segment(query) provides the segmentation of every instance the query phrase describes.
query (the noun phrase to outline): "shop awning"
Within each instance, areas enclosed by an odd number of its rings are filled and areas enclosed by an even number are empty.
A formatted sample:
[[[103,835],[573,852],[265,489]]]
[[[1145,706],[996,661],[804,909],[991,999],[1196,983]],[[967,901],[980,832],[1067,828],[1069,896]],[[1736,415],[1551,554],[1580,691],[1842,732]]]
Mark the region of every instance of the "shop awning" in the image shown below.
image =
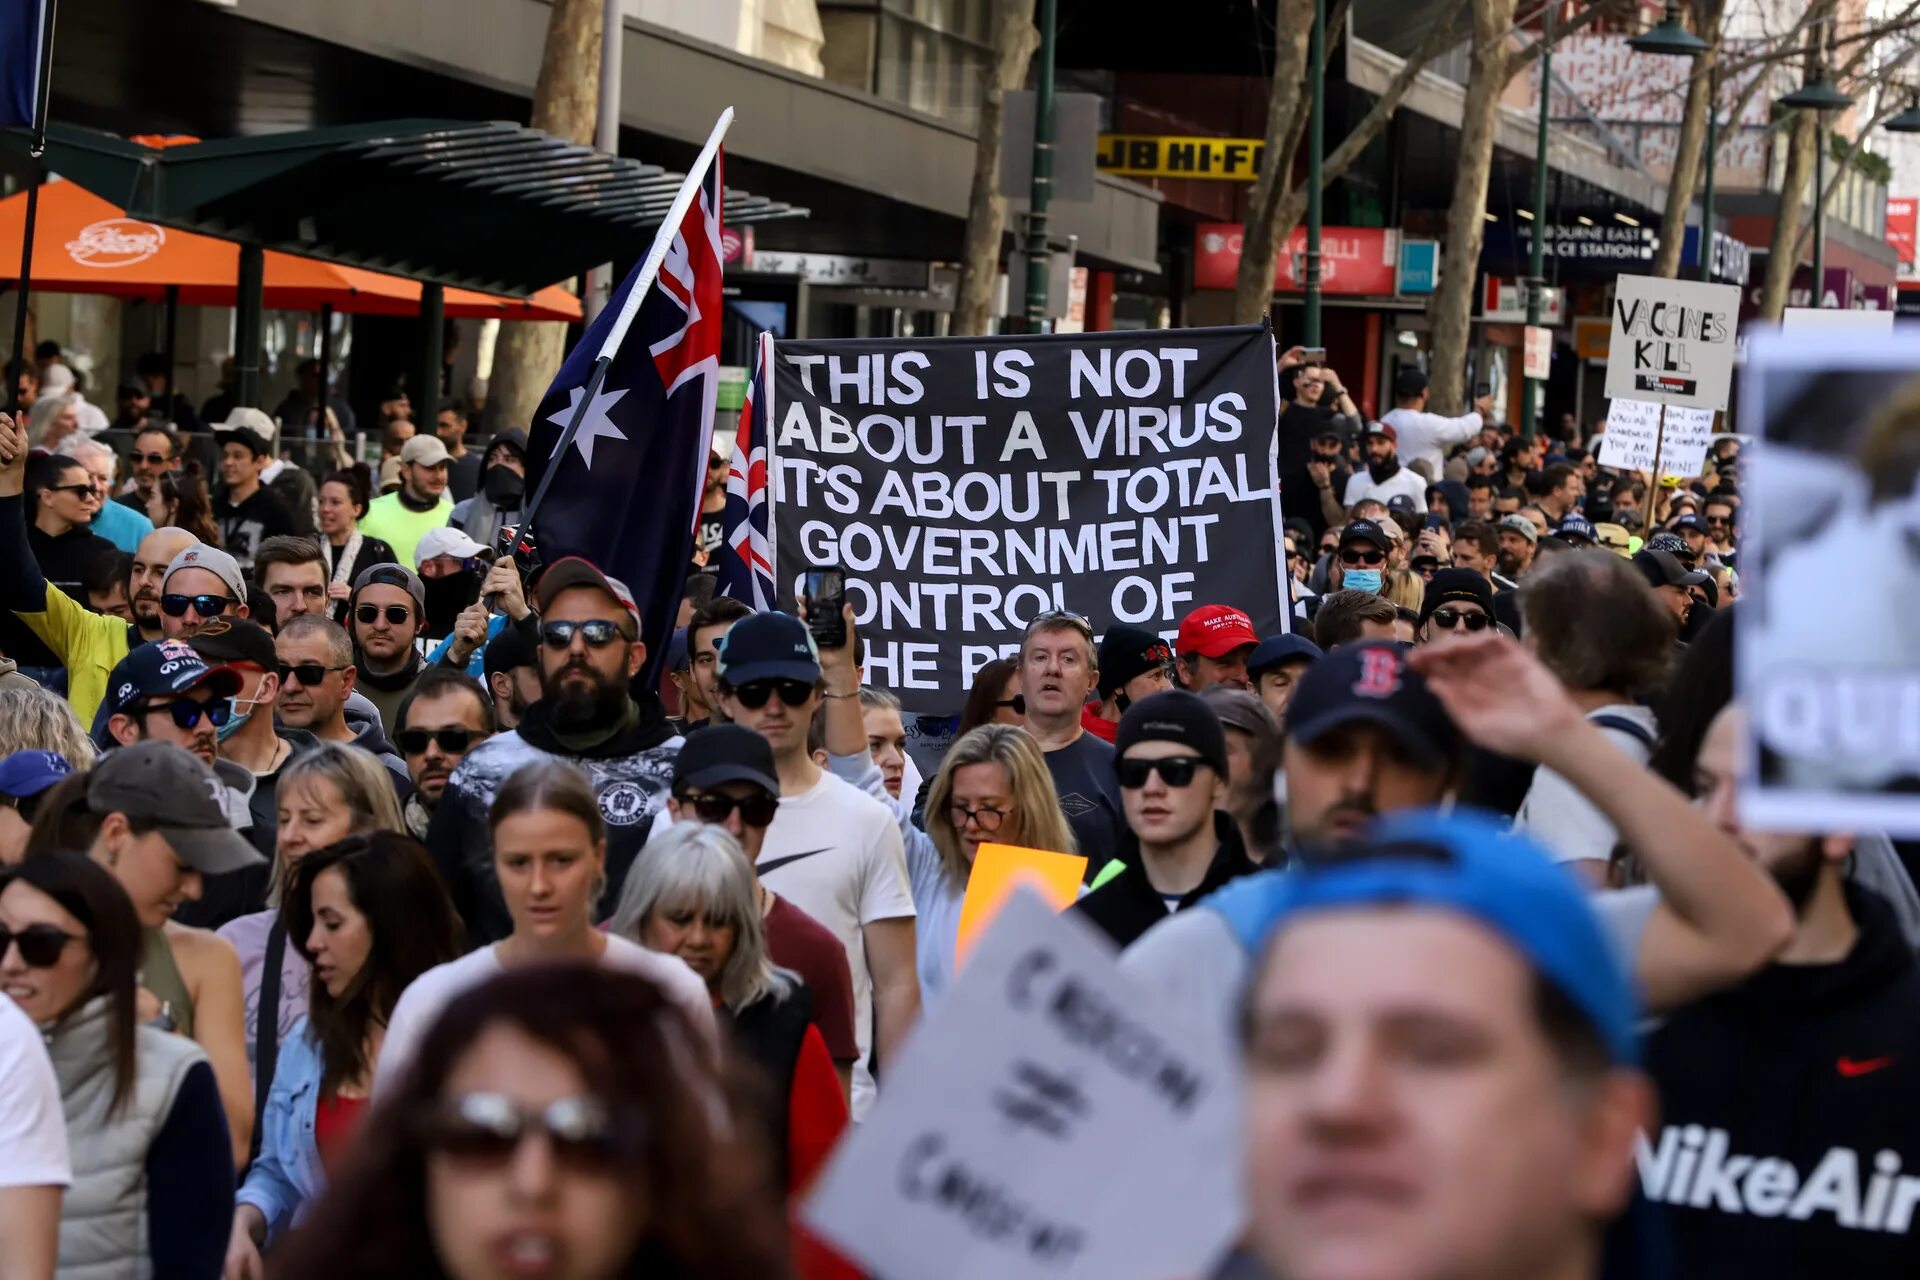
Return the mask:
[[[42,185],[35,232],[32,286],[35,292],[100,294],[159,302],[174,289],[177,302],[189,305],[236,306],[240,248],[237,243],[165,227],[136,218],[71,181],[55,181]],[[423,287],[418,281],[268,250],[265,254],[263,306],[273,310],[316,311],[327,305],[345,314],[418,315]],[[526,299],[451,288],[444,293],[446,316],[573,322],[581,317],[581,300],[561,287],[549,286]],[[0,273],[20,261],[27,193],[0,200]],[[0,274],[0,284],[10,287],[16,282]]]
[[[513,124],[413,119],[158,147],[74,126],[50,126],[44,165],[145,222],[346,266],[489,293],[526,295],[604,262],[639,257],[645,250],[684,176],[631,158],[615,157]],[[801,216],[808,211],[729,188],[722,218],[731,225]],[[26,134],[13,130],[8,143],[24,150]]]

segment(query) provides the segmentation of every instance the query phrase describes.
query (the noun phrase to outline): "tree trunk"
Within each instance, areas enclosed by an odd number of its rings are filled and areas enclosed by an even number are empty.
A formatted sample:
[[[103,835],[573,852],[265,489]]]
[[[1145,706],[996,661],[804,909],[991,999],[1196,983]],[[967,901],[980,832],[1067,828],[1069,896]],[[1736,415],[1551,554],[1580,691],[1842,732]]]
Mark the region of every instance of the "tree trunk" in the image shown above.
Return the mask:
[[[1437,413],[1458,414],[1463,408],[1471,319],[1484,233],[1486,203],[1501,95],[1507,83],[1514,54],[1507,41],[1514,22],[1515,0],[1472,0],[1473,42],[1456,162],[1456,179],[1449,208],[1440,279],[1430,305],[1432,347],[1429,373],[1432,407]]]
[[[536,85],[531,118],[532,127],[578,144],[592,144],[598,113],[600,50],[603,33],[603,0],[554,0]],[[493,431],[514,427],[531,432],[534,411],[565,355],[566,324],[549,322],[505,322],[498,341],[488,394]],[[422,411],[430,422],[435,406],[428,404]]]
[[[1697,0],[1693,7],[1696,33],[1711,46],[1695,62],[1682,121],[1659,234],[1659,246],[1650,275],[1673,279],[1678,273],[1682,258],[1686,220],[1702,170],[1709,111],[1718,108],[1711,91],[1720,48],[1720,28],[1726,0]],[[1711,228],[1702,228],[1701,253],[1711,253]]]
[[[1799,110],[1792,123],[1782,181],[1779,209],[1770,243],[1768,260],[1758,308],[1759,319],[1777,324],[1787,303],[1791,282],[1797,269],[1804,196],[1812,176],[1818,146],[1825,144],[1817,111]],[[1815,67],[1820,22],[1835,6],[1835,0],[1816,0],[1807,13],[1808,34],[1804,59],[1805,74],[1810,75]],[[1818,299],[1824,282],[1813,281],[1814,296]]]
[[[1039,35],[1033,24],[1034,0],[995,0],[993,12],[992,61],[982,68],[983,93],[960,274],[951,325],[954,335],[989,333],[1008,203],[999,190],[1005,93],[1023,87],[1032,57],[1039,44]]]
[[[1291,230],[1279,228],[1281,208],[1292,185],[1292,154],[1300,134],[1294,122],[1304,115],[1308,51],[1314,8],[1313,0],[1279,0],[1276,18],[1276,42],[1260,175],[1250,196],[1243,231],[1242,252],[1237,271],[1233,315],[1234,323],[1255,323],[1269,311],[1281,238]]]

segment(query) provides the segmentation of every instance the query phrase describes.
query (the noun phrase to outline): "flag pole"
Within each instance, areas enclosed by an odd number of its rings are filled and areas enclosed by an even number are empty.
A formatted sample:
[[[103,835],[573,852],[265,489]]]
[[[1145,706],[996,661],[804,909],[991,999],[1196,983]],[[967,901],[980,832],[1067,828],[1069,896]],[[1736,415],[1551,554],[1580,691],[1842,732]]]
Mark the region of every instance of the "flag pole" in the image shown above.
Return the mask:
[[[588,382],[576,404],[526,509],[522,524],[522,540],[535,528],[534,519],[557,472],[559,462],[573,442],[587,412],[603,384],[606,372],[638,313],[639,307],[655,282],[662,263],[717,154],[734,115],[732,107],[723,110],[663,220],[636,279],[597,354]]]
[[[23,363],[25,336],[29,315],[30,281],[40,188],[44,184],[45,176],[40,160],[45,150],[53,39],[58,0],[46,0],[41,32],[30,154],[33,162],[24,222],[22,254],[15,313],[15,330],[9,367],[16,375],[10,376],[7,394],[9,411],[17,417],[20,412],[18,371]]]

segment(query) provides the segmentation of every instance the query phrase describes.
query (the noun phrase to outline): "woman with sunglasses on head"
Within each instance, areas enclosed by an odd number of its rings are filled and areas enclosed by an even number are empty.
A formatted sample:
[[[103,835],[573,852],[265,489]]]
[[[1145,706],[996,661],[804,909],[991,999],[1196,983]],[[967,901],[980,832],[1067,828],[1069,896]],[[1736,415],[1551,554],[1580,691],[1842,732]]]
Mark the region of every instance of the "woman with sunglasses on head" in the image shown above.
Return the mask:
[[[197,473],[183,469],[164,473],[156,479],[145,511],[157,530],[172,527],[186,530],[204,545],[218,547],[222,545],[218,528],[213,519],[211,506],[204,483]]]
[[[142,928],[133,906],[113,875],[84,855],[63,849],[0,870],[0,988],[42,1029],[59,1086],[72,1163],[72,1182],[63,1196],[57,1276],[78,1280],[125,1275],[211,1280],[219,1275],[230,1219],[234,1164],[216,1078],[203,1051],[193,1042],[143,1023],[137,1008]]]
[[[447,1004],[465,991],[507,971],[530,965],[575,961],[632,971],[654,982],[685,1011],[711,1044],[714,1022],[704,984],[682,961],[660,956],[623,937],[603,933],[594,926],[594,908],[606,885],[606,831],[593,789],[580,769],[556,759],[523,765],[502,784],[488,811],[493,873],[513,928],[506,938],[427,972],[411,985],[395,1008],[378,1073],[383,1089],[390,1087],[405,1067],[419,1039]]]
[[[1497,625],[1493,612],[1493,591],[1486,575],[1476,570],[1447,568],[1437,570],[1425,588],[1414,642],[1421,644],[1440,642],[1450,638],[1477,634]]]
[[[260,1120],[263,1143],[238,1194],[225,1271],[227,1280],[258,1280],[262,1273],[260,1253],[318,1193],[328,1172],[338,1167],[366,1108],[388,1020],[401,991],[417,976],[459,954],[461,928],[439,878],[423,848],[409,836],[383,831],[350,837],[312,852],[292,868],[284,898],[287,933],[315,980],[309,1011],[283,1043]]]
[[[388,771],[369,753],[346,743],[324,742],[294,757],[281,771],[276,791],[277,839],[267,898],[277,906],[231,920],[218,933],[235,947],[241,965],[248,1061],[252,1069],[256,1109],[265,1102],[279,1047],[290,1043],[294,1026],[307,1013],[311,968],[301,948],[302,937],[283,920],[281,912],[298,866],[307,855],[351,837],[380,832],[404,834],[405,828]]]
[[[358,522],[365,517],[371,502],[371,481],[365,465],[357,464],[331,473],[322,481],[317,492],[316,505],[321,544],[329,570],[328,597],[335,602],[334,621],[344,621],[346,602],[352,593],[352,584],[365,570],[377,564],[398,562],[392,547],[383,540],[362,534]]]
[[[359,1139],[356,1155],[275,1254],[275,1280],[414,1280],[419,1277],[478,1280],[534,1275],[556,1280],[668,1277],[678,1280],[780,1280],[789,1275],[782,1212],[765,1190],[763,1154],[715,1071],[703,1036],[656,984],[599,966],[555,965],[511,971],[452,1001],[423,1038],[411,1068],[378,1097]]]
[[[803,1195],[848,1124],[848,1107],[831,1057],[813,1015],[813,993],[796,973],[774,967],[768,954],[755,874],[738,842],[724,827],[683,821],[656,835],[628,878],[609,928],[654,950],[679,956],[703,981],[731,1031],[732,1042],[774,1087],[763,1095],[760,1110],[780,1185],[794,1201]],[[796,1230],[797,1271],[810,1280],[855,1274],[802,1231]]]

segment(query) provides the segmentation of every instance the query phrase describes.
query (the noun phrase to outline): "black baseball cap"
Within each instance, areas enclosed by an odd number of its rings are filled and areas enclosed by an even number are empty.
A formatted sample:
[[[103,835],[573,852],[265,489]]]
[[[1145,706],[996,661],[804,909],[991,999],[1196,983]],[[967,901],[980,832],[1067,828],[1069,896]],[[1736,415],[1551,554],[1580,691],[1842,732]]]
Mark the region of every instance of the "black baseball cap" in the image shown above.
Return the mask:
[[[211,665],[246,663],[264,671],[276,671],[278,662],[274,638],[265,628],[248,619],[222,616],[206,620],[199,631],[188,639],[189,646]]]
[[[1173,661],[1172,647],[1159,636],[1142,628],[1120,625],[1109,628],[1102,638],[1098,652],[1099,693],[1105,698],[1131,681],[1156,669],[1169,666]]]
[[[1145,741],[1169,741],[1188,746],[1224,779],[1228,773],[1227,750],[1225,735],[1219,716],[1197,695],[1181,690],[1170,690],[1152,695],[1133,704],[1123,715],[1116,732],[1114,747],[1116,765],[1133,745]]]
[[[1420,625],[1424,625],[1441,605],[1450,602],[1468,602],[1478,604],[1490,618],[1494,613],[1492,587],[1486,576],[1475,570],[1448,568],[1436,571],[1426,586],[1419,618]]]
[[[1663,586],[1688,587],[1704,585],[1712,580],[1703,572],[1687,570],[1670,551],[1643,549],[1632,556],[1631,561],[1650,585],[1656,588]]]
[[[821,678],[817,647],[807,627],[798,617],[778,611],[767,611],[738,619],[717,642],[717,675],[733,689],[759,680],[791,680],[812,683]]]
[[[506,672],[535,665],[534,651],[521,627],[511,624],[505,627],[485,645],[482,660],[483,675],[490,676],[498,672]]]
[[[675,760],[671,783],[675,790],[685,787],[705,789],[729,782],[746,782],[759,786],[776,797],[781,793],[770,743],[759,734],[735,724],[712,724],[687,736]]]
[[[221,874],[261,864],[266,859],[232,828],[221,802],[224,786],[210,769],[192,754],[172,744],[148,741],[122,747],[105,755],[87,778],[87,806],[96,816],[117,812],[156,829],[189,867],[205,875]]]
[[[114,668],[109,677],[104,716],[97,723],[103,724],[106,717],[123,712],[132,704],[146,698],[182,693],[207,682],[215,698],[232,697],[238,693],[242,683],[240,675],[224,666],[211,665],[184,640],[164,640],[134,647]]]
[[[1356,540],[1369,542],[1382,551],[1391,551],[1394,542],[1380,524],[1372,520],[1362,518],[1354,520],[1347,525],[1340,535],[1340,546]]]
[[[1247,660],[1246,667],[1249,678],[1256,682],[1264,672],[1294,661],[1317,662],[1326,655],[1317,644],[1301,635],[1288,633],[1270,637],[1260,642]]]
[[[1429,381],[1425,372],[1417,368],[1407,367],[1400,370],[1395,376],[1394,391],[1396,398],[1404,399],[1415,396],[1428,389]]]
[[[1391,640],[1339,646],[1306,672],[1294,690],[1287,709],[1287,736],[1306,746],[1334,729],[1356,723],[1372,723],[1394,736],[1416,760],[1428,768],[1441,768],[1453,758],[1461,741],[1458,728],[1418,672],[1409,667],[1403,647]]]
[[[1669,528],[1676,531],[1683,529],[1694,531],[1704,535],[1710,532],[1708,527],[1703,517],[1693,513],[1686,513],[1671,522]]]

